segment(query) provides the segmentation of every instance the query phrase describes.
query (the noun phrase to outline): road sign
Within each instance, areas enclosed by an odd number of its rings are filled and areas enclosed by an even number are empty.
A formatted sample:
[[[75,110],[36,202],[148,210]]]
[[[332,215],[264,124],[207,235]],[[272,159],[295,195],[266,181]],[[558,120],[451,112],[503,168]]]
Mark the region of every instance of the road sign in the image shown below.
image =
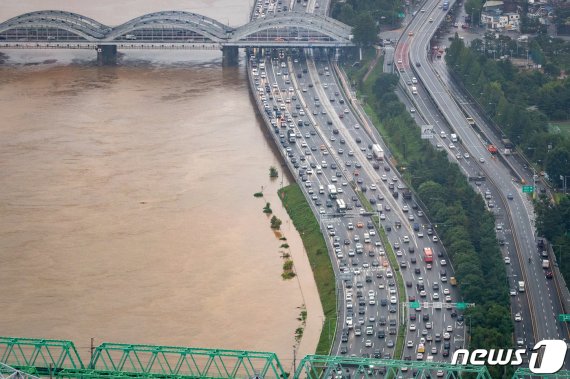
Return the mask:
[[[420,307],[420,303],[417,301],[413,302],[409,302],[409,307],[412,308],[416,308]]]
[[[456,303],[456,308],[462,310],[462,309],[466,309],[467,308],[467,304],[462,302],[458,302],[460,303]]]
[[[559,321],[566,322],[570,322],[570,314],[559,314]]]
[[[525,193],[533,193],[534,191],[534,186],[528,185],[526,186],[522,186],[522,192]]]
[[[421,128],[421,139],[433,139],[434,137],[434,133],[433,126],[431,125],[422,125]]]

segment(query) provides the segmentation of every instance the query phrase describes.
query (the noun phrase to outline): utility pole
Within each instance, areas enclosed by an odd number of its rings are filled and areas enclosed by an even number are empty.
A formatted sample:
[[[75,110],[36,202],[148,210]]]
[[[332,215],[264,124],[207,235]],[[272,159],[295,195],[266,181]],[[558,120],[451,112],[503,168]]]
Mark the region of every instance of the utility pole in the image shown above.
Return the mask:
[[[90,342],[90,362],[94,361],[93,360],[94,348],[94,337],[91,337]]]
[[[296,370],[296,348],[297,347],[293,346],[293,375],[295,374]]]

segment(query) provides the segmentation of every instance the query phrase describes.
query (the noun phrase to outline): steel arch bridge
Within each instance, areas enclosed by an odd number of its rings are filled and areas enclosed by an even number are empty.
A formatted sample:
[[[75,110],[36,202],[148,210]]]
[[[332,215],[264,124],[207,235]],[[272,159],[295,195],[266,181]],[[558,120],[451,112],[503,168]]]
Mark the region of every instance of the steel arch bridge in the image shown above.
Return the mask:
[[[0,47],[39,47],[43,44],[47,47],[76,47],[83,46],[91,48],[95,45],[117,45],[130,44],[134,47],[144,48],[143,45],[158,44],[200,44],[219,47],[272,47],[276,46],[299,47],[333,47],[352,46],[351,37],[351,28],[331,18],[308,13],[290,12],[259,19],[236,28],[227,26],[211,18],[194,13],[179,11],[166,11],[147,14],[136,18],[114,27],[110,27],[90,18],[75,13],[55,10],[46,10],[23,14],[0,23]]]
[[[148,345],[104,343],[94,349],[91,359],[87,365],[83,363],[73,342],[64,340],[32,339],[28,338],[0,337],[0,379],[3,373],[11,374],[17,371],[19,376],[8,376],[21,379],[23,374],[30,378],[37,378],[30,375],[63,378],[100,379],[114,378],[209,379],[280,379],[290,377],[297,379],[344,379],[348,378],[361,379],[384,377],[396,378],[403,374],[407,377],[422,379],[435,377],[439,371],[447,379],[471,378],[484,379],[492,379],[485,366],[459,365],[439,362],[405,361],[351,357],[309,355],[302,359],[294,373],[290,374],[285,371],[275,353],[248,351]],[[521,368],[515,372],[513,379],[530,379],[537,376],[527,369]],[[570,378],[570,371],[561,371],[555,374],[540,376],[544,378]]]

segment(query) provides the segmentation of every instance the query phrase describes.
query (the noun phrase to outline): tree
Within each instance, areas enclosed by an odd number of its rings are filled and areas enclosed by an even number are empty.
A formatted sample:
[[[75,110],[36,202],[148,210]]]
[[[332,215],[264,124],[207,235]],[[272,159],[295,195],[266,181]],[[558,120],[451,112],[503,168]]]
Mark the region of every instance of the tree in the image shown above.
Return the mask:
[[[465,11],[467,15],[472,16],[471,19],[471,24],[475,25],[479,25],[481,17],[481,11],[483,7],[483,2],[479,0],[467,0],[464,5]]]
[[[370,46],[374,44],[377,39],[377,35],[376,24],[370,14],[366,13],[359,16],[356,20],[355,24],[353,28],[354,41],[357,45],[362,46]]]
[[[562,186],[562,180],[559,179],[562,174],[562,176],[570,174],[570,152],[563,147],[557,147],[549,152],[546,157],[545,167],[548,174],[550,178],[553,182],[558,183]]]
[[[282,223],[282,221],[278,218],[276,216],[272,216],[271,221],[270,219],[271,228],[277,230],[279,230]]]
[[[276,178],[278,177],[278,173],[277,169],[273,166],[271,166],[269,170],[270,170],[270,178]]]

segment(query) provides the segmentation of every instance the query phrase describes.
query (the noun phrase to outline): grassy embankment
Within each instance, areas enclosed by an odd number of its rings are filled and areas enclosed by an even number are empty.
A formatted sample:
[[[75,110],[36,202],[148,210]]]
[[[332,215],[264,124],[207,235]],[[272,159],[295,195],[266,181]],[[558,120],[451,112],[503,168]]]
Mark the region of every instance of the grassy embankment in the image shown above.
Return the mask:
[[[319,294],[325,316],[323,327],[316,351],[316,354],[329,354],[332,342],[334,337],[337,319],[337,309],[335,289],[335,278],[325,241],[320,229],[319,224],[306,201],[300,188],[297,184],[292,184],[278,191],[280,198],[302,239],[313,273]]]

